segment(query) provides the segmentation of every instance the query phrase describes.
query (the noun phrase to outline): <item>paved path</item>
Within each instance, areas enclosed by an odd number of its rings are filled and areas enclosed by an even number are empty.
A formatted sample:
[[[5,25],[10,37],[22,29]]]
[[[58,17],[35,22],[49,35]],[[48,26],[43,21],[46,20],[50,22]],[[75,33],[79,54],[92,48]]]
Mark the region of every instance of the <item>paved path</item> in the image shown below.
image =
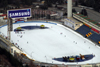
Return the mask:
[[[90,9],[86,9],[88,14],[88,17],[91,19],[97,21],[95,22],[100,22],[100,13]],[[82,8],[76,7],[72,7],[74,8],[76,8],[74,9],[78,12],[81,12]]]

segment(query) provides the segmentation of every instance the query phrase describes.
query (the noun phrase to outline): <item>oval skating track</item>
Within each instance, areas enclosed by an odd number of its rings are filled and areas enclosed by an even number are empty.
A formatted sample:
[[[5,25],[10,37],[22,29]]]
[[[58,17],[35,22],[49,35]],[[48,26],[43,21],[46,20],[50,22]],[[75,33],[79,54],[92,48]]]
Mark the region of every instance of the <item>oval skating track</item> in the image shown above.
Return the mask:
[[[82,36],[76,32],[60,24],[59,24],[52,22],[36,21],[33,21],[29,22],[22,22],[13,24],[13,31],[11,31],[11,43],[12,41],[15,45],[16,46],[22,49],[22,50],[28,57],[37,61],[49,63],[56,64],[79,64],[96,63],[100,63],[100,47],[94,44],[94,43],[87,39]],[[83,62],[83,60],[76,61],[75,59],[75,62],[63,61],[63,58],[62,57],[74,56],[78,55],[79,56],[80,54],[85,56],[89,58],[86,61],[86,58]],[[5,25],[0,27],[0,31],[2,35],[7,36],[7,25]],[[21,31],[15,31],[18,27],[21,28]],[[40,28],[41,25],[45,25],[45,28],[43,29]]]

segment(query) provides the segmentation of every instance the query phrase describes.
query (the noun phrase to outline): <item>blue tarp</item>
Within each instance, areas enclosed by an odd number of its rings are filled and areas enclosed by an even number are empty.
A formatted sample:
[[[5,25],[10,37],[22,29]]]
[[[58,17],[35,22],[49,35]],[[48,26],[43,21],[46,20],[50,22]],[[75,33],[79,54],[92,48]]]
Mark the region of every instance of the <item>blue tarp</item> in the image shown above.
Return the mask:
[[[87,33],[91,32],[93,34],[88,37],[88,38],[93,41],[97,43],[98,43],[99,40],[100,42],[100,34],[97,33],[91,30],[92,29],[88,27],[84,25],[82,26],[76,30],[77,32],[81,34],[85,37]]]
[[[81,59],[77,60],[75,55],[74,59],[75,58],[74,62],[82,62],[87,61],[93,59],[93,57],[96,57],[92,54],[88,54],[90,55],[84,55],[85,60],[84,58],[84,60]],[[64,62],[70,62],[70,60],[69,59],[65,60],[67,61],[63,60],[63,56],[62,58],[54,58],[53,60]]]

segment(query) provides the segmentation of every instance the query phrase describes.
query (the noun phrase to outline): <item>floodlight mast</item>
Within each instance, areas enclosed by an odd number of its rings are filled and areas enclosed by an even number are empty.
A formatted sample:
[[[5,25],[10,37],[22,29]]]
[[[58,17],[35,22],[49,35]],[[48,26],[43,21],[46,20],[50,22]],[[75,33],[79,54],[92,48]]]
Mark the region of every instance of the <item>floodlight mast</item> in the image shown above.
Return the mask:
[[[7,33],[9,42],[11,38],[10,34],[11,35],[10,31],[12,31],[12,18],[8,17],[7,20],[8,30]]]
[[[23,9],[17,9],[11,10],[7,10],[7,21],[8,19],[7,23],[8,27],[7,35],[9,40],[10,40],[10,35],[11,37],[10,33],[13,29],[13,22],[15,22],[14,19],[16,18],[20,18],[31,17],[31,8],[27,8]],[[16,12],[17,12],[17,13],[16,14]],[[12,19],[13,19],[13,20],[12,21]]]
[[[9,20],[9,16],[7,20],[8,29],[7,33],[8,37],[8,40],[10,40],[10,30],[9,32],[10,27],[9,22],[10,24]]]
[[[72,16],[72,0],[67,0],[68,4],[67,2],[67,18],[71,18]]]

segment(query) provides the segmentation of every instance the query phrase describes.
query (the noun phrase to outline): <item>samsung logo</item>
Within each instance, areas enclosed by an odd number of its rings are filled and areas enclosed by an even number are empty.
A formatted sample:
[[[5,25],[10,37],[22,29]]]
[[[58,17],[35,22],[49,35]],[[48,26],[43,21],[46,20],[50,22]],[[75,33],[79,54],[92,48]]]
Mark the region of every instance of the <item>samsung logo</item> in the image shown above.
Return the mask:
[[[26,16],[30,15],[30,12],[28,10],[27,12],[23,12],[11,13],[10,12],[9,17],[21,16]]]

